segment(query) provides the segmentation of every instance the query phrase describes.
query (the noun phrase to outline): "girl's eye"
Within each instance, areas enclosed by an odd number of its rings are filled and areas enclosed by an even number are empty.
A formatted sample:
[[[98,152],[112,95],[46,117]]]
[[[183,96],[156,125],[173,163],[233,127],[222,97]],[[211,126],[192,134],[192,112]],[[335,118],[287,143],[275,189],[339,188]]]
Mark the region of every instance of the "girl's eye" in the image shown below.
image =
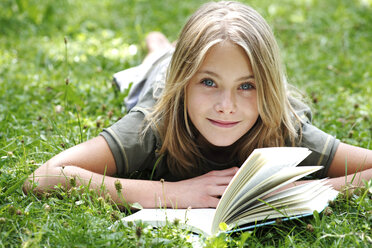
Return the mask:
[[[247,90],[254,89],[254,85],[251,83],[244,83],[240,85],[239,89],[243,90]]]
[[[201,83],[208,87],[214,87],[215,85],[214,81],[210,79],[203,79]]]

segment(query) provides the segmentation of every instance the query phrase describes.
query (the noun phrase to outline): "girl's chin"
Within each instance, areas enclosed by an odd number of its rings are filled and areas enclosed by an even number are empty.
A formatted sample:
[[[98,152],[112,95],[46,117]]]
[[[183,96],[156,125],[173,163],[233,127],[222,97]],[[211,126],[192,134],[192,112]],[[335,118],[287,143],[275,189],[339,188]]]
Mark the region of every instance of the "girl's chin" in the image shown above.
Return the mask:
[[[230,146],[236,142],[236,140],[229,140],[226,139],[222,140],[208,140],[209,143],[214,146],[221,147],[226,147]]]
[[[221,136],[209,134],[205,136],[200,133],[199,134],[197,138],[197,142],[199,145],[209,147],[207,146],[222,147],[228,147],[234,145],[234,143],[240,138],[236,138],[229,136]]]

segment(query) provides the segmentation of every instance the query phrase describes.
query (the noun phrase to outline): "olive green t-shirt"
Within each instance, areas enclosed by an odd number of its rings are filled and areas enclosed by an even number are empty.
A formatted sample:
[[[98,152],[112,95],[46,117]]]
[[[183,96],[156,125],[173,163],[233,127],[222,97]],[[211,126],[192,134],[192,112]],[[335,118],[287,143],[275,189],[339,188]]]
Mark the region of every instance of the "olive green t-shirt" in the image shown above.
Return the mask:
[[[150,129],[141,140],[141,134],[143,126],[143,120],[147,110],[136,107],[116,123],[110,127],[103,130],[101,134],[106,140],[111,150],[116,162],[117,170],[119,176],[125,176],[137,171],[147,171],[151,174],[158,157],[157,150],[160,149],[162,143],[158,136]],[[320,178],[326,177],[328,170],[333,158],[338,145],[341,142],[337,139],[306,122],[302,124],[302,139],[299,146],[306,147],[313,152],[299,165],[322,165],[325,167],[315,175]],[[163,157],[154,172],[154,179],[164,178],[166,180],[173,181],[178,179],[170,174]],[[241,166],[235,161],[225,164],[219,164],[212,161],[208,161],[209,165],[205,166],[211,170],[217,170],[229,168],[235,166]]]
[[[166,159],[163,158],[159,160],[155,169],[154,166],[159,158],[157,150],[161,148],[162,142],[153,130],[148,130],[145,135],[141,138],[144,122],[144,118],[160,96],[163,89],[167,66],[170,59],[170,55],[153,66],[150,73],[146,72],[148,76],[144,86],[144,90],[141,94],[136,105],[121,119],[110,127],[104,129],[100,134],[104,137],[108,144],[115,159],[118,175],[124,177],[139,171],[149,174],[153,174],[153,179],[157,180],[161,178],[170,181],[175,181],[180,179],[170,173],[166,164]],[[312,115],[308,106],[299,101],[294,99],[290,99],[293,107],[302,121],[302,138],[299,146],[306,147],[313,152],[299,165],[305,166],[322,165],[325,167],[315,175],[318,178],[326,177],[329,168],[340,141],[332,136],[322,131],[311,124]],[[209,170],[217,170],[229,168],[235,166],[240,166],[237,161],[233,161],[222,164],[207,160],[203,167]]]

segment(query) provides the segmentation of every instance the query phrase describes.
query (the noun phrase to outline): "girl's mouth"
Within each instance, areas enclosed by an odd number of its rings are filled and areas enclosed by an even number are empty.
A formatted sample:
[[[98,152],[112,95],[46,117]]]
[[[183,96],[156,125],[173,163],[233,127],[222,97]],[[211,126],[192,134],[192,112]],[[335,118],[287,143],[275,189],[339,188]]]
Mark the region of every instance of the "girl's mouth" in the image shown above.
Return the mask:
[[[230,128],[238,124],[240,122],[238,121],[231,121],[217,120],[213,120],[208,118],[208,119],[210,122],[212,124],[219,127],[226,128]]]

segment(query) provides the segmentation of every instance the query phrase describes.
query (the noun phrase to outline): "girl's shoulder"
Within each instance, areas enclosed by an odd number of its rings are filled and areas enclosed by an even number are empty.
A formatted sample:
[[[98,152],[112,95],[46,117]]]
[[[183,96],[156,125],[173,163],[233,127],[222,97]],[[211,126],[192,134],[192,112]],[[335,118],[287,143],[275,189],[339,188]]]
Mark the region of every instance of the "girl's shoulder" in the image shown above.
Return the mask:
[[[312,152],[301,164],[310,166],[315,165],[321,165],[325,168],[316,174],[316,177],[321,178],[325,177],[327,173],[336,151],[340,141],[336,138],[329,134],[321,130],[312,124],[312,113],[310,107],[305,103],[297,98],[291,97],[289,99],[291,105],[295,112],[299,117],[301,121],[301,126],[299,140],[297,146],[309,148]],[[286,144],[289,146],[291,144]]]
[[[145,123],[144,119],[147,111],[146,108],[135,108],[113,125],[103,130],[100,135],[104,137],[107,142],[114,157],[116,163],[118,174],[121,176],[128,175],[138,170],[145,170],[147,165],[153,163],[157,156],[156,152],[161,146],[161,141],[156,132],[151,129],[146,130],[146,133],[143,132]]]

